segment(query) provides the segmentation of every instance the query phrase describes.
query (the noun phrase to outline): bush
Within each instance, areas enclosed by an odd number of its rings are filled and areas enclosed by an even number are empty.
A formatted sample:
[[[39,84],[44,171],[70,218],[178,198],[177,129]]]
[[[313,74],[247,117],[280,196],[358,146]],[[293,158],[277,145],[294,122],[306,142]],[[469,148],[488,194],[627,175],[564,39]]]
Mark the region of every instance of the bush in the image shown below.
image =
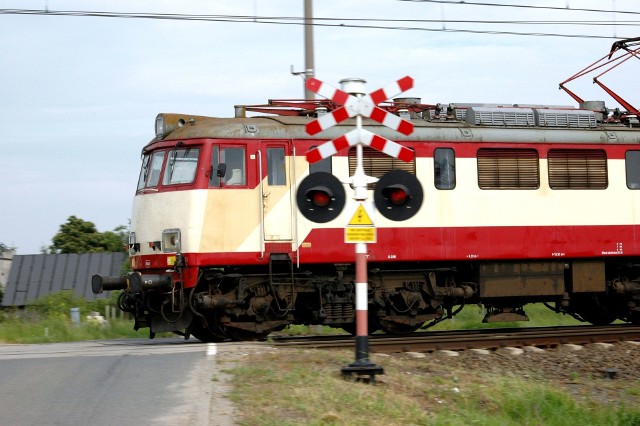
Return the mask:
[[[62,291],[44,296],[38,299],[24,309],[4,309],[0,315],[0,342],[15,343],[33,343],[54,342],[131,337],[148,337],[147,332],[143,331],[138,332],[134,331],[131,319],[111,319],[108,323],[104,324],[86,320],[86,316],[93,311],[104,314],[106,306],[116,307],[117,303],[118,292],[113,292],[109,298],[89,301],[76,295],[71,291]],[[73,323],[71,319],[71,308],[80,308],[80,324]]]

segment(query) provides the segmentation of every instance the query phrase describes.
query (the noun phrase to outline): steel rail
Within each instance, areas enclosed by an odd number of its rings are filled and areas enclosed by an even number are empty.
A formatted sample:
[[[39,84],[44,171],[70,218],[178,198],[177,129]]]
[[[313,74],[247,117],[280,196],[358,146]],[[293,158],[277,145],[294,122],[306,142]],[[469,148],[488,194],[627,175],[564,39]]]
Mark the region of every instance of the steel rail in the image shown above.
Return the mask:
[[[385,353],[391,353],[415,351],[420,352],[431,352],[442,350],[495,349],[508,346],[519,347],[529,346],[546,347],[552,347],[564,344],[586,344],[599,342],[612,343],[628,340],[640,340],[640,326],[623,324],[608,326],[578,326],[490,329],[446,331],[421,333],[416,333],[406,336],[396,336],[376,335],[370,336],[370,346],[372,352]],[[326,349],[347,348],[354,346],[354,338],[350,336],[307,336],[292,338],[271,338],[272,343],[278,347],[292,347]]]

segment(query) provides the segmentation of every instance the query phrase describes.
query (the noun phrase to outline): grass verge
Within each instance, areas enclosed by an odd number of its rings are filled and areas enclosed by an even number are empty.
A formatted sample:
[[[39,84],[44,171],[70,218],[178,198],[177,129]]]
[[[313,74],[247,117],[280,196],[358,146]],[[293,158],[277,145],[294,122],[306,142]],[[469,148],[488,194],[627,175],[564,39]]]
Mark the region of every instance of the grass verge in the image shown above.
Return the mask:
[[[535,376],[512,374],[493,375],[486,372],[449,367],[446,362],[418,360],[376,355],[375,363],[384,367],[385,374],[377,376],[377,384],[371,385],[342,378],[340,368],[354,361],[352,351],[287,350],[251,355],[239,366],[228,371],[233,377],[234,389],[230,395],[231,400],[241,409],[240,425],[445,425],[449,426],[486,425],[531,425],[572,426],[579,424],[632,426],[640,424],[640,411],[636,408],[620,403],[605,402],[583,397],[577,398],[561,387]]]
[[[116,294],[110,299],[88,301],[83,298],[75,296],[71,290],[50,294],[39,299],[24,309],[7,309],[0,311],[0,343],[43,343],[133,337],[148,337],[148,330],[133,331],[133,320],[125,318],[115,318]],[[88,320],[87,316],[92,312],[104,314],[106,310],[115,311],[108,323],[94,320]],[[79,313],[79,322],[71,321],[71,308],[78,309]]]

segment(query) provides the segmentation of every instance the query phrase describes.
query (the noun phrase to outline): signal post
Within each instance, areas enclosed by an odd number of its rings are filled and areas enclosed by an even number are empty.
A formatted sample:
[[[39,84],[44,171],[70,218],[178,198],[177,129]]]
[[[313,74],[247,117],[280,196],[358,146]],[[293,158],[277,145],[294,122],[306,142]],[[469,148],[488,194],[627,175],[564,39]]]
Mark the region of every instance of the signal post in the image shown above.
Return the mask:
[[[369,358],[368,327],[368,286],[367,243],[376,243],[376,229],[371,218],[372,214],[367,201],[367,184],[379,182],[377,178],[366,176],[363,165],[363,146],[366,145],[404,161],[412,161],[415,155],[412,150],[362,128],[362,116],[369,117],[406,135],[413,133],[413,124],[378,107],[378,104],[413,87],[413,80],[407,76],[386,87],[365,95],[364,88],[365,81],[361,79],[347,79],[340,81],[343,90],[336,89],[314,78],[307,79],[306,85],[308,89],[343,106],[307,124],[306,129],[308,134],[313,135],[351,117],[356,117],[356,128],[337,138],[322,144],[306,153],[308,162],[313,163],[328,157],[347,147],[356,146],[357,154],[357,166],[349,181],[354,190],[355,212],[345,230],[345,243],[355,243],[356,337],[355,362],[341,369],[344,376],[353,376],[374,383],[376,374],[384,374],[383,368],[372,363]],[[320,172],[311,174],[302,181],[297,192],[298,205],[302,214],[310,220],[317,222],[327,222],[336,218],[344,206],[344,190],[340,181],[333,175]],[[383,176],[384,188],[376,188],[375,204],[379,208],[406,208],[411,212],[389,213],[383,212],[384,216],[393,220],[404,220],[416,214],[422,200],[422,189],[415,176],[393,173],[399,170],[394,170]]]
[[[363,165],[363,146],[360,141],[356,146],[357,154],[356,168],[350,182],[354,189],[354,198],[357,208],[351,220],[345,229],[345,242],[350,243],[355,242],[355,260],[356,270],[355,279],[356,301],[356,319],[355,362],[342,368],[342,374],[347,376],[368,377],[370,383],[375,382],[375,374],[384,374],[383,368],[371,362],[369,358],[368,327],[368,278],[367,255],[367,243],[376,243],[376,229],[365,208],[367,200],[367,183],[376,183],[378,179],[366,175]],[[362,130],[362,118],[359,114],[356,119],[358,130]],[[354,230],[363,231],[354,235]],[[359,92],[358,97],[363,95]]]

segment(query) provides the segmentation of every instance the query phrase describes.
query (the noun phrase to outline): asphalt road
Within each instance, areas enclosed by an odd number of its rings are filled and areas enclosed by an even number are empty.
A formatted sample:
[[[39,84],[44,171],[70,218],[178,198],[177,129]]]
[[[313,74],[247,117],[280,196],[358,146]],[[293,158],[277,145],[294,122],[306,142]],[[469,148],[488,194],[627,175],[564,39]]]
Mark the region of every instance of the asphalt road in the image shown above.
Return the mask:
[[[0,425],[111,425],[124,424],[147,425],[187,425],[231,424],[231,408],[227,400],[222,396],[225,391],[225,375],[218,367],[221,357],[229,353],[198,341],[175,339],[144,340],[140,339],[28,345],[0,345]]]

